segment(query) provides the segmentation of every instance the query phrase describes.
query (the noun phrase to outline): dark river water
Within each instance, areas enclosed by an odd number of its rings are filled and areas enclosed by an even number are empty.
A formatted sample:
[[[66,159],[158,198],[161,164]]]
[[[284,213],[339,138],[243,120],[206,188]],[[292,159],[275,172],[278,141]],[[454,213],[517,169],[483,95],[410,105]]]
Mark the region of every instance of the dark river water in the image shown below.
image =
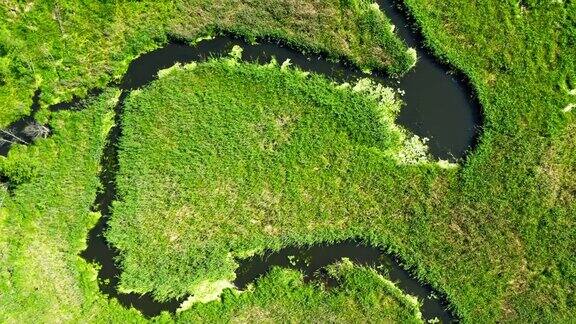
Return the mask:
[[[390,254],[384,253],[381,249],[360,243],[354,239],[333,244],[321,244],[304,247],[289,247],[276,251],[268,251],[261,255],[257,255],[245,260],[240,260],[240,265],[236,273],[237,277],[234,283],[238,288],[242,288],[267,272],[273,266],[278,266],[302,270],[305,280],[321,280],[329,287],[335,285],[335,281],[323,275],[322,268],[328,265],[339,261],[343,258],[347,258],[357,264],[374,267],[395,283],[403,292],[417,297],[422,302],[421,313],[425,319],[439,319],[444,323],[455,322],[456,318],[447,309],[449,305],[442,295],[435,291],[428,285],[419,281],[403,268],[399,260]]]
[[[116,197],[115,178],[118,167],[117,144],[122,134],[121,126],[123,102],[130,91],[141,87],[155,79],[158,71],[172,66],[178,62],[204,61],[208,58],[228,55],[234,44],[243,47],[243,59],[248,61],[269,62],[273,56],[280,62],[290,58],[292,64],[304,70],[320,73],[340,82],[349,81],[368,76],[345,61],[331,62],[324,55],[306,54],[275,41],[263,39],[257,44],[251,44],[230,35],[222,35],[211,40],[203,41],[195,46],[174,42],[139,57],[132,62],[119,85],[122,92],[119,102],[115,109],[116,126],[112,127],[101,161],[103,169],[100,177],[103,187],[95,202],[95,210],[100,212],[102,216],[96,226],[89,232],[87,249],[81,254],[86,260],[100,264],[99,285],[102,292],[117,299],[126,307],[134,307],[150,318],[164,310],[174,312],[179,306],[183,299],[159,303],[148,294],[121,294],[117,290],[120,272],[114,261],[118,256],[118,251],[109,245],[103,236],[111,213],[111,203]],[[406,105],[401,111],[397,122],[416,134],[429,138],[430,153],[436,158],[460,161],[474,147],[481,123],[480,106],[467,82],[460,73],[441,63],[424,47],[422,37],[410,21],[405,9],[397,6],[391,1],[379,1],[380,6],[396,27],[397,34],[411,47],[416,49],[419,61],[412,70],[400,79],[390,78],[376,72],[369,76],[379,82],[406,91],[402,98]],[[270,251],[239,262],[235,284],[240,289],[265,273],[274,265],[301,269],[308,280],[316,278],[320,268],[346,257],[357,263],[378,267],[406,293],[416,296],[423,302],[421,311],[425,319],[437,318],[444,322],[458,321],[448,309],[448,304],[441,293],[436,292],[428,285],[420,282],[401,266],[398,260],[376,248],[352,240],[333,244],[316,245],[303,248],[288,247],[276,252]],[[12,134],[30,143],[33,139],[22,135],[24,127],[34,121],[39,93],[36,93],[31,116],[18,121],[9,128],[10,134],[0,134],[0,139],[8,138],[13,140],[0,142],[0,155],[6,155],[14,139]],[[82,100],[76,98],[73,102],[51,106],[52,111],[74,108],[82,104]],[[99,91],[95,90],[90,93],[95,96]]]
[[[380,7],[396,26],[395,30],[398,36],[410,47],[416,49],[418,58],[416,66],[400,79],[390,78],[376,71],[370,75],[365,74],[344,60],[337,62],[328,61],[325,55],[310,55],[271,40],[260,40],[259,44],[250,44],[231,36],[220,36],[192,47],[185,44],[173,42],[162,48],[140,56],[131,65],[122,83],[122,89],[139,88],[154,79],[158,70],[170,67],[176,62],[202,61],[209,57],[227,55],[234,44],[243,47],[243,60],[268,63],[274,56],[280,63],[287,59],[294,65],[304,70],[320,73],[340,82],[349,81],[369,76],[380,83],[405,91],[402,100],[406,103],[396,121],[417,135],[429,138],[430,153],[436,158],[454,161],[462,160],[474,146],[477,140],[482,119],[480,106],[468,82],[462,74],[441,63],[423,44],[423,38],[410,22],[403,8],[399,8],[391,1],[378,1]]]
[[[381,9],[396,27],[395,32],[408,46],[417,49],[418,62],[414,68],[399,80],[398,87],[406,92],[403,98],[406,105],[401,111],[396,121],[416,134],[430,139],[429,144],[431,154],[437,158],[455,161],[462,160],[476,145],[482,122],[481,107],[469,82],[462,73],[439,61],[424,45],[424,39],[406,11],[399,1],[377,1]]]

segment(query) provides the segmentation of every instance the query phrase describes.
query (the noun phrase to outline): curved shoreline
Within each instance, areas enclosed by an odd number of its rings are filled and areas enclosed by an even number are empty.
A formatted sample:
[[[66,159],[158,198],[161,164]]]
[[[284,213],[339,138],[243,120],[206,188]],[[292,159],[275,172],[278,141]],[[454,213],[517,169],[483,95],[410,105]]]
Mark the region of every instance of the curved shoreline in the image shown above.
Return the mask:
[[[472,83],[466,75],[448,62],[439,59],[431,48],[427,46],[421,29],[403,1],[399,0],[376,0],[380,8],[396,27],[395,32],[408,46],[417,49],[418,63],[399,80],[399,88],[407,92],[403,99],[407,105],[400,112],[397,122],[417,135],[430,138],[429,144],[432,155],[438,158],[456,161],[463,161],[478,143],[482,126],[484,122],[481,106]],[[450,122],[446,123],[442,118],[450,118]],[[411,96],[410,89],[416,90]],[[462,128],[455,129],[455,124]],[[441,82],[448,79],[450,82]]]
[[[341,62],[329,62],[317,57],[306,56],[293,50],[271,42],[252,45],[227,36],[219,36],[212,40],[203,42],[196,47],[178,43],[171,43],[161,48],[143,55],[132,62],[125,77],[120,84],[122,93],[115,108],[115,124],[110,133],[102,158],[103,171],[99,176],[104,189],[97,197],[95,203],[102,215],[98,223],[89,233],[88,248],[81,254],[86,260],[100,264],[99,277],[99,285],[102,292],[117,299],[123,306],[137,308],[144,316],[151,317],[158,315],[162,311],[174,312],[185,299],[173,299],[166,302],[157,302],[149,292],[142,295],[133,293],[123,294],[116,289],[119,282],[120,270],[114,262],[120,253],[113,247],[109,246],[104,237],[108,220],[111,215],[110,207],[116,197],[115,176],[118,166],[118,158],[117,145],[122,133],[121,119],[124,100],[131,90],[139,88],[154,80],[159,70],[170,67],[177,63],[205,60],[213,55],[227,55],[234,45],[242,45],[244,61],[268,62],[273,56],[280,60],[290,58],[293,64],[303,69],[308,69],[342,81],[364,76],[361,72]],[[254,280],[269,269],[271,265],[270,260],[277,260],[273,265],[290,266],[288,254],[295,256],[313,253],[309,259],[323,258],[324,263],[316,263],[316,268],[311,272],[308,265],[297,268],[308,274],[309,279],[317,278],[314,274],[318,269],[336,261],[336,258],[326,259],[322,257],[331,256],[346,257],[361,264],[376,266],[382,264],[377,260],[386,259],[387,269],[400,287],[423,301],[422,313],[427,319],[440,318],[448,322],[455,321],[455,317],[446,309],[448,305],[445,299],[429,298],[440,294],[430,287],[413,278],[410,273],[402,268],[396,258],[386,254],[377,248],[361,244],[357,241],[346,241],[334,244],[315,245],[304,248],[295,248],[291,247],[238,261],[240,265],[236,271],[237,277],[235,283],[239,288]],[[365,257],[370,254],[372,258]]]
[[[364,243],[359,239],[351,239],[335,243],[322,244],[294,247],[285,247],[277,251],[268,250],[261,254],[242,260],[238,260],[239,266],[236,272],[237,277],[234,281],[235,286],[242,289],[266,273],[274,266],[297,269],[303,272],[305,281],[322,281],[328,289],[338,283],[332,279],[326,276],[323,270],[324,267],[346,258],[357,264],[371,267],[392,281],[403,293],[417,297],[422,303],[420,310],[424,320],[438,319],[443,323],[457,322],[457,318],[449,309],[449,304],[445,297],[430,286],[413,277],[411,273],[403,268],[400,260],[395,256],[385,252],[381,249]]]

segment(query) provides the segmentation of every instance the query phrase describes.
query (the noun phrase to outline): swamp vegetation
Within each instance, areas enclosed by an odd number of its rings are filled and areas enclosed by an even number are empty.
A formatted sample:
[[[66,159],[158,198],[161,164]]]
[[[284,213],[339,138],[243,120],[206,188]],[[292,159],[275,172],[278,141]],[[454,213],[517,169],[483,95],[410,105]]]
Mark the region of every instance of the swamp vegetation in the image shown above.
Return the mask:
[[[224,322],[243,322],[247,323],[278,322],[305,323],[315,319],[335,323],[356,323],[374,321],[404,323],[422,323],[417,301],[409,296],[403,295],[400,290],[372,269],[354,266],[345,261],[327,267],[327,276],[335,279],[339,286],[327,291],[321,286],[314,286],[303,282],[301,274],[293,270],[275,268],[266,276],[259,280],[255,286],[246,292],[239,294],[227,290],[222,297],[222,302],[196,303],[190,310],[182,312],[178,320],[184,322],[201,322],[205,323]]]
[[[247,256],[260,249],[357,237],[397,254],[417,276],[444,293],[463,322],[568,322],[576,317],[576,141],[576,109],[570,109],[576,102],[576,5],[575,1],[407,0],[395,2],[411,16],[432,52],[468,76],[482,104],[484,124],[478,148],[457,168],[445,169],[431,162],[399,163],[394,152],[402,142],[394,128],[381,130],[371,99],[340,89],[319,76],[304,77],[296,72],[243,64],[209,63],[188,71],[177,69],[128,99],[127,111],[147,113],[148,119],[135,113],[126,115],[127,134],[122,142],[124,167],[118,182],[125,201],[117,203],[108,237],[123,252],[122,290],[151,291],[159,298],[181,295],[200,283],[198,267],[209,280],[228,276],[235,263],[225,255],[233,249]],[[179,1],[74,2],[70,1],[5,1],[0,4],[0,125],[4,126],[29,113],[35,89],[41,89],[38,122],[49,124],[53,135],[28,146],[14,144],[6,158],[0,156],[0,172],[9,185],[0,187],[0,321],[5,322],[137,322],[146,320],[134,309],[127,309],[99,292],[95,267],[80,257],[88,233],[100,216],[92,207],[99,186],[100,159],[120,91],[110,89],[82,104],[82,110],[50,112],[46,107],[118,80],[132,59],[165,43],[169,36],[192,41],[221,29],[250,37],[267,36],[279,38],[299,48],[345,58],[362,67],[384,69],[390,73],[405,74],[413,62],[405,46],[393,35],[391,26],[374,5],[364,1]],[[418,320],[410,303],[367,269],[352,266],[336,290],[328,293],[313,284],[303,284],[297,272],[277,269],[257,282],[251,292],[239,294],[226,289],[220,301],[196,305],[174,316],[164,312],[157,321],[204,319],[303,319],[336,314],[345,320],[352,313],[400,321]],[[298,116],[300,148],[275,156],[292,124],[279,113],[285,108]],[[142,177],[154,166],[168,175],[207,186],[192,190],[161,176]],[[225,178],[207,177],[217,169],[231,178],[259,184],[254,192],[237,188]],[[194,211],[175,207],[190,198],[206,213],[213,212],[215,218],[194,220]],[[270,174],[265,166],[273,159],[286,158],[288,169]],[[178,158],[202,151],[205,159],[189,165]],[[291,93],[287,106],[267,105],[270,99]],[[226,218],[222,212],[235,207],[254,210]],[[223,108],[203,115],[183,107]],[[250,80],[263,79],[271,85],[254,89]],[[230,195],[242,198],[243,205],[225,204]],[[188,82],[175,87],[175,78],[197,82],[198,89]],[[302,168],[302,161],[318,166],[318,170]],[[339,104],[340,100],[359,110],[351,112]],[[169,244],[184,237],[192,244]],[[313,107],[312,114],[303,114],[303,107]],[[248,116],[260,122],[249,127]],[[141,144],[134,130],[143,130]],[[197,136],[206,142],[188,144]],[[263,176],[274,180],[266,188]],[[278,115],[264,115],[265,107]],[[213,68],[214,76],[200,74]],[[313,300],[304,310],[302,300]],[[250,102],[251,110],[239,110]],[[137,259],[148,266],[139,269]],[[241,129],[252,137],[239,136]],[[380,7],[392,5],[381,0]],[[240,96],[239,89],[251,95]]]
[[[119,146],[119,169],[117,176],[118,199],[113,205],[107,239],[122,252],[121,290],[143,293],[152,291],[159,300],[195,292],[195,286],[210,282],[234,279],[235,260],[268,248],[336,241],[351,237],[364,237],[365,233],[386,231],[387,218],[401,213],[411,200],[408,195],[395,196],[385,188],[403,191],[419,182],[433,181],[440,169],[430,163],[428,175],[422,176],[417,165],[427,161],[423,144],[395,125],[393,120],[400,107],[391,89],[374,86],[366,79],[352,85],[337,86],[321,77],[274,64],[264,66],[242,63],[233,58],[168,69],[159,80],[131,94],[125,101],[122,124],[123,132]]]
[[[345,57],[362,67],[370,69],[379,68],[394,74],[403,74],[414,62],[414,58],[394,34],[386,17],[366,0],[341,1],[337,0],[307,2],[279,0],[268,1],[256,0],[244,1],[232,0],[180,0],[176,1],[124,1],[120,2],[98,1],[79,2],[75,1],[3,1],[0,7],[0,99],[3,104],[0,114],[0,126],[4,126],[19,117],[28,113],[34,91],[39,88],[42,92],[41,101],[42,106],[69,100],[75,95],[84,96],[87,90],[105,85],[112,80],[120,79],[132,59],[165,43],[168,37],[193,40],[224,30],[240,34],[250,39],[258,37],[275,37],[304,50],[328,53],[334,58]]]

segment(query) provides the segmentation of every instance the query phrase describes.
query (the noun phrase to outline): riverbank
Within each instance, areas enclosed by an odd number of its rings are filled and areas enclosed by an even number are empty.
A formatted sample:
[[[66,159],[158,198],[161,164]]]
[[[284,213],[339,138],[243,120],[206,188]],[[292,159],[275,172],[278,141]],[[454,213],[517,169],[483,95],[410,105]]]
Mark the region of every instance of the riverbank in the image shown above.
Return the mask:
[[[333,58],[347,58],[361,67],[371,69],[383,69],[395,74],[403,74],[415,62],[406,47],[393,33],[387,18],[372,7],[369,1],[362,0],[344,1],[332,0],[319,3],[302,3],[284,0],[239,2],[218,1],[181,0],[163,3],[152,1],[113,3],[90,2],[89,6],[72,1],[61,1],[57,3],[3,4],[0,16],[6,23],[0,29],[0,101],[4,105],[0,113],[0,127],[4,127],[24,115],[28,115],[34,90],[42,90],[41,107],[71,100],[73,95],[86,96],[88,89],[101,88],[112,81],[120,80],[135,57],[166,44],[170,34],[172,38],[192,40],[224,30],[245,36],[250,39],[269,37],[280,39],[304,51],[327,54]]]
[[[236,266],[231,257],[241,258],[267,247],[280,247],[287,244],[298,245],[333,241],[364,234],[363,222],[375,222],[386,214],[399,213],[399,204],[390,196],[384,199],[386,206],[380,206],[372,191],[404,176],[417,178],[420,166],[438,174],[442,169],[426,159],[425,152],[416,147],[411,135],[392,123],[400,107],[392,91],[363,81],[339,87],[321,76],[293,69],[285,65],[252,65],[231,58],[176,67],[161,73],[163,77],[129,96],[125,102],[119,149],[118,193],[106,238],[120,250],[121,268],[120,290],[143,293],[150,292],[160,301],[196,292],[193,287],[207,281],[232,280]]]

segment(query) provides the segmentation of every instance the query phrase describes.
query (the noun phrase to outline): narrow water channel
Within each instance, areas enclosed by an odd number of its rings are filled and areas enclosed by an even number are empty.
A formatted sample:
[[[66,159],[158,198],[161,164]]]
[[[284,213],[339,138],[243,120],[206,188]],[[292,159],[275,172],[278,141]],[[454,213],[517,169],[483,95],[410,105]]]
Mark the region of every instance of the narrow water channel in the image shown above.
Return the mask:
[[[397,119],[398,123],[420,136],[430,138],[429,145],[431,154],[437,158],[455,161],[462,160],[474,147],[478,139],[482,122],[482,117],[480,104],[467,78],[460,72],[438,60],[425,45],[423,36],[401,0],[376,0],[380,8],[396,27],[395,32],[408,46],[416,49],[418,58],[416,66],[399,80],[398,87],[406,92],[403,98],[406,105],[401,111]]]
[[[33,97],[33,102],[31,108],[31,112],[29,116],[26,116],[14,122],[4,129],[0,130],[0,155],[7,156],[8,153],[13,144],[19,144],[28,145],[32,143],[36,137],[33,132],[34,130],[30,128],[35,126],[40,127],[46,127],[46,126],[37,124],[35,118],[36,113],[39,111],[40,107],[39,101],[40,95],[40,91],[36,90]],[[49,135],[49,128],[44,128],[48,131],[45,136]]]
[[[115,110],[115,125],[110,132],[101,161],[103,170],[100,176],[103,189],[96,198],[95,207],[103,216],[89,233],[87,249],[81,254],[86,260],[100,264],[99,285],[102,292],[117,299],[123,306],[136,308],[148,317],[157,315],[164,310],[174,312],[183,300],[174,300],[164,303],[156,302],[150,294],[122,294],[117,291],[120,271],[115,262],[119,253],[114,247],[109,246],[103,235],[110,217],[112,201],[116,199],[115,177],[118,166],[117,144],[122,134],[121,126],[123,102],[131,90],[140,88],[156,78],[157,72],[174,64],[205,60],[210,57],[226,56],[235,44],[244,48],[243,58],[248,61],[269,62],[273,56],[280,62],[290,59],[293,64],[304,70],[320,73],[340,82],[367,76],[346,62],[333,62],[326,60],[324,56],[304,54],[281,43],[269,40],[262,40],[257,44],[249,44],[230,35],[222,35],[194,46],[175,42],[141,56],[132,62],[118,87],[123,91]],[[475,143],[481,121],[480,107],[470,87],[463,77],[435,59],[424,46],[421,35],[414,29],[404,9],[391,0],[380,0],[378,4],[395,25],[397,34],[411,47],[417,48],[418,62],[414,69],[401,79],[388,78],[376,72],[370,76],[380,83],[404,90],[405,94],[402,99],[406,104],[396,121],[418,135],[428,137],[431,154],[437,158],[455,161],[463,159]],[[307,278],[313,278],[320,268],[346,257],[358,263],[381,268],[406,293],[417,296],[423,303],[421,310],[425,319],[437,318],[445,322],[455,322],[455,317],[446,309],[448,305],[444,299],[430,296],[441,296],[428,286],[414,279],[408,271],[404,270],[396,259],[376,248],[350,241],[334,244],[316,245],[305,248],[288,248],[239,261],[235,284],[241,288],[269,270],[272,265],[294,267],[303,271]],[[14,124],[18,130],[34,120],[34,115],[38,108],[34,105],[32,115]],[[75,106],[74,102],[50,107],[53,111],[68,109]],[[6,155],[10,145],[4,146],[0,142],[0,154]],[[37,105],[39,91],[34,101]]]
[[[304,70],[322,74],[338,82],[352,81],[362,77],[369,77],[382,84],[405,91],[402,99],[405,104],[396,121],[415,134],[429,139],[428,144],[431,155],[436,158],[456,162],[462,160],[473,147],[476,141],[481,120],[480,107],[469,86],[462,76],[436,61],[424,48],[417,47],[418,61],[415,67],[400,79],[389,78],[376,71],[369,76],[345,61],[335,62],[327,60],[325,56],[305,54],[274,40],[262,40],[257,44],[251,44],[232,36],[219,36],[211,40],[202,42],[193,47],[183,43],[173,42],[159,49],[140,56],[130,66],[122,85],[123,89],[139,88],[154,79],[158,70],[170,67],[176,62],[203,61],[210,57],[226,56],[235,44],[243,48],[243,61],[267,63],[274,57],[279,63],[289,59],[292,64]],[[406,32],[408,25],[395,28]]]
[[[401,265],[398,259],[378,248],[363,244],[354,240],[350,240],[333,244],[322,244],[303,247],[290,247],[284,248],[279,251],[268,251],[263,254],[239,261],[240,266],[236,272],[235,286],[241,289],[269,271],[272,266],[278,266],[297,269],[303,272],[305,280],[319,280],[324,282],[327,288],[338,283],[323,275],[322,270],[325,266],[332,264],[346,258],[357,264],[373,267],[396,284],[404,293],[417,297],[422,302],[421,311],[424,320],[438,319],[443,323],[456,322],[456,317],[447,309],[449,305],[445,298],[436,292],[428,285],[417,280],[407,271]]]

